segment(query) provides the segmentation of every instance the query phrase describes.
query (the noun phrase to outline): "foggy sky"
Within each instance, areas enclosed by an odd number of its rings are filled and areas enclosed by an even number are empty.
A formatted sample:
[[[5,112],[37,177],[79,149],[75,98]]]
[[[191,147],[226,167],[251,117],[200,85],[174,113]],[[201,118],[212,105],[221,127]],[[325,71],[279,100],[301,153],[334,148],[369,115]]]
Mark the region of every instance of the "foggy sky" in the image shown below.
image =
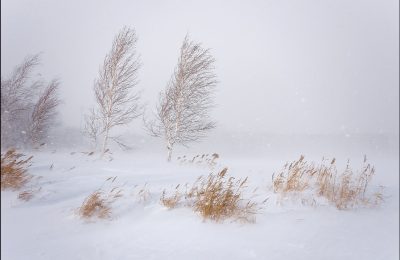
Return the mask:
[[[159,93],[165,86],[176,64],[180,46],[187,32],[193,40],[202,42],[204,47],[209,48],[216,59],[218,81],[215,109],[213,115],[221,131],[240,131],[278,133],[399,133],[399,55],[398,0],[330,0],[222,1],[103,1],[1,0],[1,77],[8,76],[13,67],[22,61],[26,55],[43,52],[42,63],[38,70],[47,79],[58,77],[62,80],[61,97],[63,101],[61,112],[63,125],[80,127],[83,123],[83,115],[94,102],[92,87],[100,65],[110,48],[115,35],[125,24],[135,29],[139,37],[137,49],[141,56],[142,66],[139,72],[140,83],[137,88],[143,90],[143,101],[148,104],[148,110],[153,109]]]

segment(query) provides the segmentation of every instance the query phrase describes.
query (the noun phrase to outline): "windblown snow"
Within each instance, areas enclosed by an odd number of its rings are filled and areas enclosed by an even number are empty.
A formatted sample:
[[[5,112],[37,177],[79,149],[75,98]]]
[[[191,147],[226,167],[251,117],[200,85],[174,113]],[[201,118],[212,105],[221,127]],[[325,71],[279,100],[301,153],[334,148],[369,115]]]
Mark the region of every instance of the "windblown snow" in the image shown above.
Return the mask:
[[[35,190],[33,198],[28,201],[19,200],[17,191],[3,191],[1,198],[1,259],[194,259],[361,259],[382,260],[399,259],[399,168],[397,139],[380,138],[308,137],[295,138],[271,136],[263,138],[254,138],[259,146],[252,146],[238,136],[221,146],[217,138],[192,149],[181,149],[173,155],[175,159],[170,163],[166,163],[166,156],[159,147],[143,144],[130,151],[114,151],[111,158],[99,159],[97,154],[89,155],[82,148],[69,148],[57,149],[50,146],[39,150],[23,152],[34,155],[33,163],[28,172],[35,176],[25,189]],[[372,191],[383,185],[384,201],[378,206],[339,210],[330,204],[306,205],[292,201],[277,203],[276,196],[271,189],[271,175],[281,169],[285,162],[296,160],[302,153],[309,160],[318,162],[322,157],[335,157],[342,166],[349,158],[353,167],[357,168],[362,161],[364,152],[377,171],[369,187]],[[257,202],[268,200],[256,216],[256,223],[242,223],[229,220],[219,223],[204,219],[186,206],[168,210],[159,202],[163,189],[173,190],[177,184],[193,183],[199,176],[217,171],[228,166],[228,174],[235,177],[249,177],[248,190],[258,189],[253,198]],[[111,219],[82,220],[77,214],[77,210],[88,195],[98,189],[108,190],[114,187],[122,188],[123,196],[112,204]],[[175,158],[185,155],[189,157],[198,154],[215,152],[221,156],[213,167],[179,163]],[[138,194],[143,187],[146,191],[145,197]],[[220,151],[206,149],[211,144]],[[116,177],[112,183],[109,177]],[[257,150],[249,147],[262,147]]]

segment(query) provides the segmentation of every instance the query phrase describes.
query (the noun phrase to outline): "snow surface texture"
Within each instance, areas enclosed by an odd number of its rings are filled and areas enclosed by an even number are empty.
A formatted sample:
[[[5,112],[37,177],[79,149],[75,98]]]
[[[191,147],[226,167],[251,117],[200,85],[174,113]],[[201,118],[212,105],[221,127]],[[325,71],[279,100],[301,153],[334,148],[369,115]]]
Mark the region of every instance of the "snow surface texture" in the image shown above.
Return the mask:
[[[175,152],[173,163],[167,163],[161,146],[147,145],[125,152],[114,152],[112,161],[98,160],[96,155],[89,156],[83,153],[84,149],[72,148],[54,149],[50,147],[30,153],[34,155],[33,164],[29,171],[35,178],[25,189],[41,189],[27,202],[18,199],[18,192],[4,191],[1,197],[1,259],[206,259],[385,259],[399,259],[399,196],[398,138],[368,137],[309,137],[296,138],[276,137],[254,138],[259,146],[243,141],[240,136],[230,136],[231,140],[224,148],[216,142],[208,141],[191,149],[182,149]],[[270,189],[272,174],[281,169],[285,162],[298,159],[304,153],[308,161],[320,162],[322,157],[336,157],[340,168],[349,158],[354,169],[360,168],[364,153],[368,155],[368,161],[376,167],[376,173],[370,185],[371,191],[383,184],[384,201],[379,207],[371,208],[367,207],[341,211],[328,204],[322,204],[315,207],[288,202],[281,205],[276,204],[276,197]],[[175,159],[183,155],[193,156],[197,154],[218,152],[220,156],[214,168],[214,172],[227,166],[229,175],[237,177],[249,177],[249,191],[258,187],[256,200],[260,201],[269,198],[263,210],[257,215],[255,225],[228,221],[220,223],[205,221],[189,208],[181,207],[169,210],[158,202],[163,189],[172,190],[178,184],[192,183],[198,176],[209,174],[213,170],[205,166],[181,165]],[[115,186],[121,187],[124,195],[112,205],[112,218],[108,220],[81,220],[76,213],[77,209],[88,195],[99,188],[107,190]],[[145,184],[150,195],[144,201],[138,196],[138,192]],[[105,179],[117,176],[113,184]],[[205,149],[211,145],[218,150]]]

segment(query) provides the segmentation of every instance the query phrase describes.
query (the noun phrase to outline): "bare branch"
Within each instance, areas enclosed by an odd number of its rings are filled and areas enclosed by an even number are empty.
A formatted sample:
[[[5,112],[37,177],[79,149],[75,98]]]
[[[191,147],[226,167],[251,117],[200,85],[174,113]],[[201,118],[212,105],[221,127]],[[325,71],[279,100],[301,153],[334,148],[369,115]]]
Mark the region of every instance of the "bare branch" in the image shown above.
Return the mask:
[[[132,148],[132,147],[125,144],[122,140],[120,136],[113,136],[115,137],[110,137],[111,140],[118,144],[119,147],[123,150],[131,150]]]
[[[83,133],[91,139],[95,147],[97,144],[99,135],[101,134],[101,123],[99,115],[98,116],[96,112],[94,109],[90,109],[90,114],[84,116],[84,118],[85,124]]]

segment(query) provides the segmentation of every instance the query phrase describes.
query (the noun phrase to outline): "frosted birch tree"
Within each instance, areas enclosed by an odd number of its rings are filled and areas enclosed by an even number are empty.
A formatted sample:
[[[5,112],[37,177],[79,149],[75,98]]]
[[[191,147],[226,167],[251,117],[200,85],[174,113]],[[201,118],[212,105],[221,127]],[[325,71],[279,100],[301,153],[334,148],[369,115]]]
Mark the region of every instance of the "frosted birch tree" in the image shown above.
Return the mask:
[[[60,102],[58,98],[58,94],[59,80],[53,80],[45,87],[46,83],[36,75],[32,75],[34,70],[40,64],[40,54],[31,56],[27,56],[23,62],[13,70],[11,76],[5,79],[1,78],[1,140],[2,148],[14,147],[22,145],[36,145],[40,142],[45,141],[49,130],[55,123],[57,108]]]
[[[1,141],[2,147],[16,146],[17,143],[24,139],[23,133],[26,133],[27,124],[27,118],[29,114],[29,110],[33,107],[34,90],[41,86],[41,82],[39,81],[30,82],[32,72],[39,63],[39,55],[27,56],[24,61],[12,71],[11,75],[7,78],[2,77],[1,82]]]
[[[154,120],[149,122],[145,122],[147,128],[152,136],[165,138],[168,162],[171,160],[172,153],[174,146],[178,144],[186,146],[188,143],[197,141],[206,136],[207,132],[215,127],[215,123],[210,118],[209,112],[213,105],[213,100],[212,95],[215,89],[217,83],[214,65],[215,61],[209,50],[202,48],[200,43],[196,43],[190,40],[188,34],[184,40],[180,50],[180,54],[177,65],[171,78],[166,87],[165,91],[161,92],[159,98]]]
[[[110,51],[106,56],[102,65],[99,71],[99,75],[95,82],[94,87],[96,106],[89,115],[85,117],[85,128],[88,135],[96,141],[102,134],[102,139],[101,154],[103,155],[107,149],[109,139],[110,139],[110,132],[114,127],[128,124],[134,119],[142,114],[142,106],[139,104],[140,92],[132,92],[138,82],[137,77],[138,70],[140,66],[139,58],[136,52],[136,45],[137,39],[135,31],[125,26],[115,37]]]
[[[31,141],[33,145],[37,144],[46,137],[51,126],[55,124],[55,120],[57,113],[56,109],[60,103],[60,101],[57,94],[60,83],[57,79],[53,79],[48,85],[39,95],[39,97],[33,108],[31,115],[31,121],[28,134]]]

